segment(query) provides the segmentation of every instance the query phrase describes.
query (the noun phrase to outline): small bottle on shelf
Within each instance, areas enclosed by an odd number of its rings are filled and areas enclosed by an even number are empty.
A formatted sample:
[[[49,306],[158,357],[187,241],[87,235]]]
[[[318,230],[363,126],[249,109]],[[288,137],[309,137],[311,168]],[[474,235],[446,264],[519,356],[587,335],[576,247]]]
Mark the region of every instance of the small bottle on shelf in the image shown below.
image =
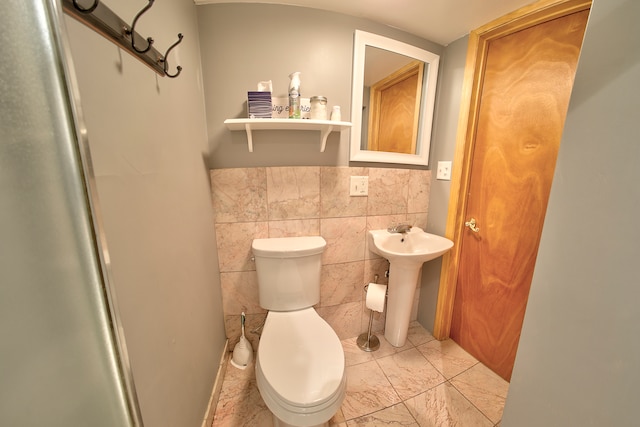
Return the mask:
[[[314,96],[310,98],[311,113],[310,111],[311,120],[328,120],[327,109],[327,98],[322,96]]]
[[[341,113],[340,106],[333,106],[331,114],[331,120],[334,121],[341,121]]]
[[[289,119],[301,119],[300,96],[300,72],[294,72],[289,75],[290,79],[289,92]]]

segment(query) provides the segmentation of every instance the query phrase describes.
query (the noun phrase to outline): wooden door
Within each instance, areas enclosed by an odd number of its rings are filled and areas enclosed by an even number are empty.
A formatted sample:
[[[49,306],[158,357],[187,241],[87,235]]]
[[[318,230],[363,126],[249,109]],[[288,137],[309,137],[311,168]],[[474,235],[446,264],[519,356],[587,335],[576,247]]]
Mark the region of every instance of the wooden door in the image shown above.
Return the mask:
[[[588,9],[539,24],[494,40],[488,46],[480,97],[466,208],[466,221],[476,220],[475,232],[470,224],[462,234],[458,272],[450,335],[456,342],[505,379],[510,380],[526,306],[557,155],[579,54],[588,15]]]

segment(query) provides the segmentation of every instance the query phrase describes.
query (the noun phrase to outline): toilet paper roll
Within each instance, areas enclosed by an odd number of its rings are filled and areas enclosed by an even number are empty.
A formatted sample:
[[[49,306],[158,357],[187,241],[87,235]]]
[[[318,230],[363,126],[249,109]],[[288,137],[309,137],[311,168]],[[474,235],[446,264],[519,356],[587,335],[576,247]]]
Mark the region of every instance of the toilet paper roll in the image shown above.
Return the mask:
[[[374,283],[369,283],[368,286],[366,296],[366,307],[370,309],[379,312],[383,312],[384,308],[386,293],[387,286],[385,285]]]

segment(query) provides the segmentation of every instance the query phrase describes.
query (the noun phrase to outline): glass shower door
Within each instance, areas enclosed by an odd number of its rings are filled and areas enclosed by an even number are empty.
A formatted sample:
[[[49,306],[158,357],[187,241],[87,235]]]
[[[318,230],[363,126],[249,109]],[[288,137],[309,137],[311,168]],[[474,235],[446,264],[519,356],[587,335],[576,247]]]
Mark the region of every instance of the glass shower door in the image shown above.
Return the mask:
[[[133,426],[141,423],[123,341],[107,278],[106,249],[96,226],[95,200],[91,198],[91,180],[88,154],[82,144],[81,120],[74,98],[72,71],[67,65],[60,4],[52,0],[0,1],[0,224],[0,426]]]

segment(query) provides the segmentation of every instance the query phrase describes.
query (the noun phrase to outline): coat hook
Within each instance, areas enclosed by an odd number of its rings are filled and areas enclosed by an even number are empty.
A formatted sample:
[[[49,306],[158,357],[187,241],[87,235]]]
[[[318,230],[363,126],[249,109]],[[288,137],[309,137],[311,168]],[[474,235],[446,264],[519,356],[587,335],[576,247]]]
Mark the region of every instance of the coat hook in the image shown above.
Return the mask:
[[[162,57],[159,61],[163,63],[164,71],[165,75],[171,78],[173,78],[177,77],[180,73],[182,69],[182,67],[178,65],[177,68],[177,72],[174,74],[169,74],[168,71],[168,61],[167,59],[169,54],[171,50],[181,42],[183,38],[183,34],[179,32],[178,37],[180,39],[173,44],[168,48],[163,58]]]
[[[100,2],[100,0],[95,0],[93,5],[88,8],[84,8],[78,4],[78,0],[73,0],[74,7],[79,11],[83,13],[90,13],[94,11],[98,6]]]
[[[141,54],[148,52],[150,50],[154,40],[150,37],[147,38],[148,46],[144,49],[138,49],[135,45],[135,28],[137,21],[146,11],[152,7],[155,0],[148,0],[148,5],[143,8],[135,17],[133,21],[130,29],[125,30],[126,34],[131,35],[131,45],[133,49],[137,52]]]

